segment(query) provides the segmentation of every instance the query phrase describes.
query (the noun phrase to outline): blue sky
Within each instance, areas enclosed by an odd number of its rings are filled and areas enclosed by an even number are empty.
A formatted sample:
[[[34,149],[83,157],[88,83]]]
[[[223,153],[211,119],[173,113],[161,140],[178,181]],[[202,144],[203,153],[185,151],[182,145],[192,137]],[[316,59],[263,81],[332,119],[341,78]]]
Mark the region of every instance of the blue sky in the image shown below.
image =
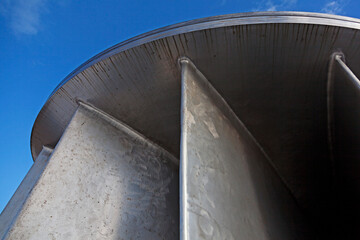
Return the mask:
[[[251,1],[229,0],[184,0],[180,1],[170,0],[165,1],[111,0],[88,0],[84,1],[58,0],[0,0],[0,114],[1,118],[0,131],[0,212],[4,207],[33,163],[30,152],[30,137],[32,126],[37,115],[50,93],[65,76],[89,58],[115,44],[142,33],[171,24],[198,18],[231,13],[255,11],[298,11],[321,12],[336,14],[360,18],[360,0],[269,0]]]

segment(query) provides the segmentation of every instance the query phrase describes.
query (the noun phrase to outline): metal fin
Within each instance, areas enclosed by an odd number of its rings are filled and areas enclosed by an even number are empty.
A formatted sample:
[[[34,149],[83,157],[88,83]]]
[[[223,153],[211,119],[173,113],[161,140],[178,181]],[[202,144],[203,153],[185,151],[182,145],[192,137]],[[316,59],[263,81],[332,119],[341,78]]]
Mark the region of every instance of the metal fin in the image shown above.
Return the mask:
[[[181,156],[180,164],[181,198],[180,206],[181,210],[180,232],[181,240],[200,239],[309,239],[302,215],[291,194],[276,173],[263,150],[232,111],[225,101],[189,59],[181,58],[182,87]]]

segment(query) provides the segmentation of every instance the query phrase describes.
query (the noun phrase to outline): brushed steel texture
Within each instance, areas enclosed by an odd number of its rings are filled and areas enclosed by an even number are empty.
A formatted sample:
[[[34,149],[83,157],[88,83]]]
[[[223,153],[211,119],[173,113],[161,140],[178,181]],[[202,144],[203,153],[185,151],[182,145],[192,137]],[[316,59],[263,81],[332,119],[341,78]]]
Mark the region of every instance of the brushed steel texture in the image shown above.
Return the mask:
[[[242,122],[271,161],[272,166],[307,217],[310,224],[323,232],[335,228],[338,221],[333,222],[333,211],[337,201],[329,201],[329,197],[338,196],[337,176],[343,176],[342,182],[347,185],[343,200],[351,200],[346,212],[356,204],[349,197],[357,191],[357,149],[355,144],[358,140],[357,129],[358,110],[354,103],[358,98],[355,88],[346,87],[346,81],[360,75],[360,20],[351,18],[324,14],[297,12],[262,12],[225,15],[195,20],[173,25],[140,35],[108,49],[90,59],[66,77],[53,92],[40,112],[34,124],[31,139],[31,151],[35,160],[43,146],[55,147],[81,101],[86,102],[120,120],[176,156],[180,156],[180,121],[181,77],[177,61],[178,57],[187,56],[204,75]],[[332,65],[328,58],[335,52],[341,52],[346,58],[346,68],[338,60]],[[335,88],[329,91],[329,80],[333,77]],[[337,172],[336,168],[341,159],[348,163],[340,167]],[[352,212],[357,216],[357,209]]]
[[[34,124],[31,140],[32,152],[35,159],[43,145],[55,146],[67,125],[76,108],[78,99],[89,103],[119,119],[177,156],[179,156],[180,132],[180,74],[177,68],[177,57],[188,56],[205,75],[227,102],[268,154],[302,206],[310,212],[326,206],[326,200],[321,197],[329,193],[328,182],[331,177],[328,162],[329,155],[327,133],[326,89],[328,58],[334,50],[340,49],[347,57],[354,72],[360,72],[359,45],[360,40],[359,27],[359,20],[350,18],[329,15],[306,13],[277,12],[273,13],[259,13],[237,14],[190,21],[161,29],[134,38],[109,49],[91,59],[67,77],[50,97],[39,114]]]
[[[25,203],[4,239],[132,239],[179,239],[178,186],[178,160],[172,155],[104,112],[81,102],[64,134],[54,150],[43,173],[29,195]]]
[[[1,213],[0,218],[0,239],[5,239],[6,234],[7,235],[13,224],[16,220],[23,208],[23,207],[42,174],[48,162],[48,160],[53,150],[53,149],[47,147],[43,147],[43,148],[36,160],[21,183],[11,199]]]
[[[189,59],[182,58],[180,62],[182,70],[182,111],[181,162],[180,178],[181,182],[181,209],[180,234],[182,240],[199,239],[226,239],[230,240],[243,239],[315,239],[305,221],[300,209],[295,200],[271,165],[271,161],[247,129],[199,70],[193,65]]]

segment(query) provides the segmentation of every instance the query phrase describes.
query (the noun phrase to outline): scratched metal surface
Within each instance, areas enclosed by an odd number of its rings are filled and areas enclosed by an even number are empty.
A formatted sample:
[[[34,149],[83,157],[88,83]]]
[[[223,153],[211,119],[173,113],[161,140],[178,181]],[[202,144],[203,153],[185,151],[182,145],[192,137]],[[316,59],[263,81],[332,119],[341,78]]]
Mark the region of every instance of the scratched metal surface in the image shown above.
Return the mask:
[[[315,239],[314,233],[310,233],[302,215],[301,210],[284,184],[272,167],[269,159],[255,140],[221,97],[202,74],[188,59],[181,59],[182,72],[182,110],[181,163],[181,209],[180,234],[182,240],[199,239],[225,239],[229,240],[242,239],[272,240],[285,239]]]
[[[343,51],[354,72],[360,72],[360,23],[358,19],[330,15],[309,13],[276,12],[274,13],[258,13],[236,14],[195,20],[167,27],[144,34],[119,44],[99,54],[85,63],[68,76],[56,89],[45,104],[34,124],[31,140],[32,153],[35,159],[43,145],[55,146],[76,108],[76,99],[90,103],[119,119],[176,155],[179,156],[180,132],[180,73],[177,67],[177,57],[187,55],[204,74],[223,97],[257,140],[269,156],[301,206],[309,213],[315,213],[327,204],[330,176],[326,121],[326,81],[328,60],[332,52],[339,49]]]
[[[11,228],[17,217],[21,211],[32,190],[36,184],[48,162],[49,157],[51,154],[53,149],[47,148],[49,147],[44,147],[33,165],[8,203],[5,208],[1,213],[0,218],[0,239],[4,239],[8,232]]]
[[[32,190],[27,200],[13,225],[4,239],[135,239],[166,239],[173,240],[179,237],[178,174],[178,160],[170,154],[110,116],[99,111],[90,106],[81,104],[61,139],[54,150],[45,169],[36,185]]]

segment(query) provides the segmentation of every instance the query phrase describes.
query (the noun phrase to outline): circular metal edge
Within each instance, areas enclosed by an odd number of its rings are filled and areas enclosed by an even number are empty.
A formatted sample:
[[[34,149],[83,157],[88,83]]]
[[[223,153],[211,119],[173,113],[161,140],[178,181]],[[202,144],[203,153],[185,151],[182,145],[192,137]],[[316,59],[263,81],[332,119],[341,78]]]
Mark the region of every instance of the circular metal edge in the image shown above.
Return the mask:
[[[30,139],[30,151],[34,162],[35,160],[35,154],[32,150],[32,141],[34,129],[39,115],[52,97],[62,86],[78,74],[89,67],[111,56],[137,46],[159,39],[184,33],[197,31],[207,29],[240,25],[264,24],[273,23],[289,23],[310,24],[334,26],[356,29],[360,29],[360,19],[355,18],[322,13],[302,12],[281,11],[279,12],[252,12],[229,14],[202,18],[183,22],[167,26],[141,34],[117,44],[97,54],[85,62],[65,77],[51,93],[35,119],[32,129]]]

